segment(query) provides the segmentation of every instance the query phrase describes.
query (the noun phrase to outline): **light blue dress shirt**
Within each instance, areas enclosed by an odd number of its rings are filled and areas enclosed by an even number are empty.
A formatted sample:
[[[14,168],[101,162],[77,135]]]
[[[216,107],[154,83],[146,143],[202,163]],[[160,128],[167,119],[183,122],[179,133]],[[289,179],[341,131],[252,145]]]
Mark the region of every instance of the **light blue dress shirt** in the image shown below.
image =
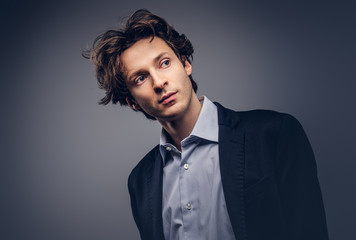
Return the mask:
[[[225,199],[222,187],[219,162],[218,143],[218,118],[216,106],[206,97],[201,97],[199,100],[203,105],[197,121],[190,135],[181,142],[182,150],[181,152],[173,145],[167,142],[166,132],[163,128],[160,139],[160,151],[163,161],[163,196],[162,203],[163,207],[162,212],[164,235],[166,240],[180,240],[184,239],[199,240],[215,240],[219,239],[228,240],[233,240],[235,239],[231,224],[226,207]]]

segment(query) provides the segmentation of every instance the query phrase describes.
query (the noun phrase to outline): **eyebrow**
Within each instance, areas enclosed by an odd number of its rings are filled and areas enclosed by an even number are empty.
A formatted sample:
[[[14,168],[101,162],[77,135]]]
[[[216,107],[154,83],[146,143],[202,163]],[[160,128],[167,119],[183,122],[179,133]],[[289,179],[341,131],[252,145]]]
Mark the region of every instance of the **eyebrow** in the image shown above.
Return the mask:
[[[157,62],[165,55],[170,53],[167,52],[163,52],[161,53],[156,57],[155,57],[153,61],[156,62]]]
[[[131,74],[130,74],[127,76],[130,81],[132,81],[132,78],[135,76],[142,74],[144,72],[140,69],[136,71]],[[168,55],[170,53],[168,52],[162,52],[153,59],[153,63],[154,61],[155,63],[159,61],[164,55]]]

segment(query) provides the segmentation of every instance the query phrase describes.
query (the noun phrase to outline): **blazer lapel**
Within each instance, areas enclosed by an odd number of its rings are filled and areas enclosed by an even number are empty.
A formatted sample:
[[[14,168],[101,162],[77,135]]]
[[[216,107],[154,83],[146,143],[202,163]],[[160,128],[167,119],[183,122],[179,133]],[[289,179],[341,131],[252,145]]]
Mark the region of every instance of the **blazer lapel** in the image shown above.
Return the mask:
[[[228,212],[236,239],[242,240],[246,239],[245,214],[244,201],[245,193],[244,189],[245,173],[244,175],[245,161],[244,155],[245,147],[245,135],[241,128],[238,127],[239,119],[237,113],[230,110],[226,109],[216,102],[218,109],[219,135],[219,156],[220,166],[222,185]]]
[[[163,162],[160,154],[159,153],[159,149],[157,148],[156,156],[154,160],[153,167],[153,171],[150,171],[151,175],[149,175],[147,179],[148,189],[150,190],[149,194],[148,203],[151,208],[151,222],[148,224],[152,224],[152,239],[164,239],[163,229],[162,214],[162,190],[163,168]]]

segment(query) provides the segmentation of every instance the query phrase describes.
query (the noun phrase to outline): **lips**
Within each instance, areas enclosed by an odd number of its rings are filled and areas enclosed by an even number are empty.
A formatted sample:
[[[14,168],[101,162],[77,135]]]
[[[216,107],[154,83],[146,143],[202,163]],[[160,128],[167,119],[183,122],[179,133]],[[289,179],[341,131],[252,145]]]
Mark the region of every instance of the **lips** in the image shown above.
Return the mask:
[[[163,104],[167,104],[175,99],[176,95],[176,92],[170,92],[166,94],[160,99],[162,100],[158,101]]]

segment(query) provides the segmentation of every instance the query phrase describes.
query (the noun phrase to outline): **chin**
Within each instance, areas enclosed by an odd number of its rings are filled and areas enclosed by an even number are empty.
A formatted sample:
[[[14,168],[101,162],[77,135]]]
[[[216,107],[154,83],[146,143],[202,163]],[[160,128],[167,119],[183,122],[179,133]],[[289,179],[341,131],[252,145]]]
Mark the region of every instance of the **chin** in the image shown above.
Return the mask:
[[[179,114],[165,114],[167,115],[162,115],[158,117],[155,117],[158,119],[164,121],[173,121],[177,119],[178,117],[179,119]]]
[[[172,121],[180,119],[184,114],[185,111],[174,111],[176,112],[172,112],[168,114],[161,116],[161,119],[167,121]]]

